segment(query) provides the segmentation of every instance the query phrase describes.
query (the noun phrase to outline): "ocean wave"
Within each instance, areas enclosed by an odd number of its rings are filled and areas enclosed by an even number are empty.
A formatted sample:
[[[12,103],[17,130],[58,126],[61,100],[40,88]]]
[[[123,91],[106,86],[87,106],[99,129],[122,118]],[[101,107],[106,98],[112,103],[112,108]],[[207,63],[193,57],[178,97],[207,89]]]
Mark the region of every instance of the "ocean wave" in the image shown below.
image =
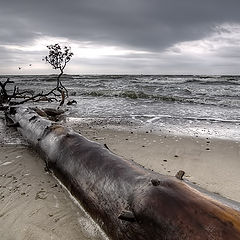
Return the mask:
[[[229,97],[224,99],[218,96],[210,96],[206,97],[204,94],[200,99],[199,95],[193,96],[192,96],[190,91],[186,92],[185,95],[180,96],[176,95],[166,95],[152,94],[146,93],[142,91],[135,91],[131,90],[119,91],[101,90],[97,90],[95,91],[87,91],[83,93],[80,93],[81,96],[100,97],[111,98],[121,98],[141,101],[142,100],[146,100],[154,102],[165,102],[174,103],[199,104],[208,106],[231,107],[239,107],[240,100],[235,98],[237,97],[235,96]]]
[[[240,76],[205,76],[191,75],[187,76],[173,75],[63,75],[62,79],[64,86],[68,89],[71,96],[82,97],[88,96],[98,98],[116,98],[129,99],[139,103],[150,102],[183,103],[199,105],[205,105],[229,107],[240,108],[240,100],[239,96],[240,84]],[[57,74],[48,76],[38,75],[16,76],[10,76],[16,85],[20,85],[22,89],[33,89],[34,91],[47,90],[55,87]]]
[[[240,79],[238,78],[221,79],[212,79],[206,78],[202,79],[198,79],[192,78],[194,79],[188,79],[181,83],[191,83],[205,85],[220,85],[224,86],[233,85],[240,85]]]
[[[206,122],[225,123],[234,123],[232,124],[240,123],[240,120],[232,119],[213,118],[209,117],[192,117],[182,116],[164,115],[147,115],[149,114],[141,115],[134,114],[130,117],[133,119],[141,119],[147,123],[155,123],[162,120],[169,119],[175,119],[185,121],[192,121],[196,122],[197,121],[201,122],[202,121]],[[144,119],[146,120],[143,120]]]
[[[130,90],[118,92],[115,92],[100,90],[96,91],[92,91],[83,93],[82,95],[88,96],[99,97],[118,97],[132,99],[151,99],[155,100],[174,101],[178,101],[179,99],[175,98],[177,97],[167,96],[163,96],[153,95],[145,93],[142,91],[134,91]]]
[[[116,97],[132,99],[136,100],[137,99],[144,99],[157,100],[171,102],[185,102],[192,103],[195,101],[192,99],[187,98],[183,98],[176,96],[157,95],[144,93],[143,91],[134,91],[130,90],[118,92],[115,92],[100,90],[96,91],[92,91],[83,93],[82,95],[86,96],[99,97]]]

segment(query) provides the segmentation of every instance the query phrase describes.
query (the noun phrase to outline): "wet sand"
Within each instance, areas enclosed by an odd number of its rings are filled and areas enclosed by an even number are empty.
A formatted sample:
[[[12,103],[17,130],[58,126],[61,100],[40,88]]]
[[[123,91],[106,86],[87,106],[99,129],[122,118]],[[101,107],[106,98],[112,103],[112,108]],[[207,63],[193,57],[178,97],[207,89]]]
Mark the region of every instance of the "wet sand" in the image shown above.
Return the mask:
[[[28,148],[23,146],[5,146],[0,146],[0,217],[0,239],[9,240],[31,240],[67,240],[88,240],[86,239],[96,240],[105,239],[102,233],[85,212],[74,203],[67,192],[51,174],[47,173],[44,169],[44,163],[35,152]]]

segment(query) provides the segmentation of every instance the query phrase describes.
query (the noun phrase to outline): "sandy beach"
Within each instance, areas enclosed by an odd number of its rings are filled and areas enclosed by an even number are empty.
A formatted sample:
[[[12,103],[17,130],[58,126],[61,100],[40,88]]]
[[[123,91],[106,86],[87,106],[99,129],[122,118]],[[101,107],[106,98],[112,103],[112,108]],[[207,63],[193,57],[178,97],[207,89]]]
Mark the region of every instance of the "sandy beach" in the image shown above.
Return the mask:
[[[45,171],[44,161],[32,150],[28,147],[21,145],[2,145],[0,149],[0,230],[0,234],[3,239],[79,239],[83,240],[88,239],[105,239],[104,235],[89,218],[80,207],[76,205],[67,192],[52,175]],[[71,123],[70,126],[75,130],[91,140],[96,141],[103,145],[106,144],[111,151],[127,159],[133,160],[139,163],[145,167],[164,174],[173,176],[180,170],[187,172],[183,178],[209,191],[219,194],[224,197],[240,202],[240,191],[239,193],[240,179],[239,173],[240,165],[240,143],[236,141],[185,136],[179,136],[167,134],[161,134],[150,131],[144,132],[134,128],[125,129],[118,127],[112,127],[82,123]]]
[[[68,193],[51,174],[47,173],[44,169],[44,163],[35,152],[25,146],[5,146],[0,146],[0,217],[0,235],[2,240],[33,240],[37,239],[52,240],[74,240],[78,239],[83,240],[91,239],[96,240],[105,239],[104,235],[93,222],[89,217],[70,197]]]
[[[146,168],[168,175],[174,176],[180,170],[185,171],[185,179],[211,192],[217,193],[224,197],[240,202],[240,190],[239,192],[240,180],[239,172],[240,166],[240,142],[228,140],[212,138],[209,137],[205,138],[175,135],[155,133],[151,131],[142,132],[136,128],[127,130],[122,128],[112,128],[104,126],[91,126],[80,124],[73,124],[71,127],[89,139],[96,141],[102,144],[106,144],[111,151],[123,157],[137,162]]]

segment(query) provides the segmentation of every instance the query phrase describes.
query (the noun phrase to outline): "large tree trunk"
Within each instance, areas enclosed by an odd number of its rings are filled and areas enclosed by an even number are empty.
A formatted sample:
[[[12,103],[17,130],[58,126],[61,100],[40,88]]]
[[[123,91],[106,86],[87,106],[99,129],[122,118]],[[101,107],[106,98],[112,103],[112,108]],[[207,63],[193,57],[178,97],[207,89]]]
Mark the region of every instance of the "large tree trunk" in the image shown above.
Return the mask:
[[[82,136],[69,129],[38,116],[33,110],[26,108],[12,109],[10,116],[19,123],[19,129],[22,134],[42,156],[46,159],[48,166],[85,208],[111,239],[120,240],[208,240],[240,240],[240,212],[234,207],[228,207],[218,201],[214,200],[194,189],[184,182],[175,178],[162,175],[145,169],[141,166],[131,161],[126,160],[117,156],[99,144],[88,140]]]

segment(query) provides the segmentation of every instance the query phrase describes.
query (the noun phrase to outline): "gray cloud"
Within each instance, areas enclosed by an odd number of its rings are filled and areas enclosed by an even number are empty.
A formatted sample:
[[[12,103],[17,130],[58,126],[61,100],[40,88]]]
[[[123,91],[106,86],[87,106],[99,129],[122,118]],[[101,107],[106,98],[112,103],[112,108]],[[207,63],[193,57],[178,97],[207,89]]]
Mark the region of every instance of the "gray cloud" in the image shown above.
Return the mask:
[[[169,69],[175,64],[183,65],[192,70],[194,61],[190,57],[187,61],[186,56],[176,58],[167,56],[155,55],[154,52],[159,53],[179,42],[197,40],[209,36],[213,32],[221,31],[214,27],[224,23],[240,23],[240,0],[234,0],[150,0],[49,0],[14,0],[8,1],[0,0],[0,45],[24,45],[31,44],[33,40],[40,36],[64,37],[71,40],[84,41],[88,41],[94,44],[105,45],[114,45],[129,49],[146,50],[153,53],[146,55],[132,55],[109,57],[101,61],[101,68],[104,62],[115,69],[118,64],[120,68],[128,69],[137,67],[145,69],[147,72],[159,69],[168,62]],[[1,58],[0,62],[12,61],[13,62],[17,60],[20,62],[27,56],[31,61],[38,58],[32,53],[24,53],[20,51],[13,52],[0,47]],[[220,49],[218,57],[239,58],[233,45],[227,49]],[[88,63],[97,66],[96,60],[88,60],[85,65]],[[233,38],[233,42],[239,40]],[[211,58],[208,65],[211,65]]]
[[[8,52],[4,47],[0,47],[1,56],[0,59],[0,64],[1,66],[7,64],[11,63],[12,61],[12,57],[10,53],[9,54],[9,50]]]
[[[93,41],[97,43],[108,43],[126,46],[132,46],[145,49],[161,49],[180,41],[198,39],[207,35],[215,24],[227,21],[234,22],[240,22],[240,17],[238,10],[240,7],[240,2],[232,0],[227,1],[215,0],[205,0],[201,1],[187,0],[176,1],[176,0],[105,0],[71,0],[67,1],[59,0],[43,1],[24,0],[20,1],[7,1],[1,4],[1,29],[5,29],[5,35],[1,32],[1,41],[10,42],[14,42],[28,40],[35,37],[37,32],[48,35],[62,37],[67,37],[71,39]]]

